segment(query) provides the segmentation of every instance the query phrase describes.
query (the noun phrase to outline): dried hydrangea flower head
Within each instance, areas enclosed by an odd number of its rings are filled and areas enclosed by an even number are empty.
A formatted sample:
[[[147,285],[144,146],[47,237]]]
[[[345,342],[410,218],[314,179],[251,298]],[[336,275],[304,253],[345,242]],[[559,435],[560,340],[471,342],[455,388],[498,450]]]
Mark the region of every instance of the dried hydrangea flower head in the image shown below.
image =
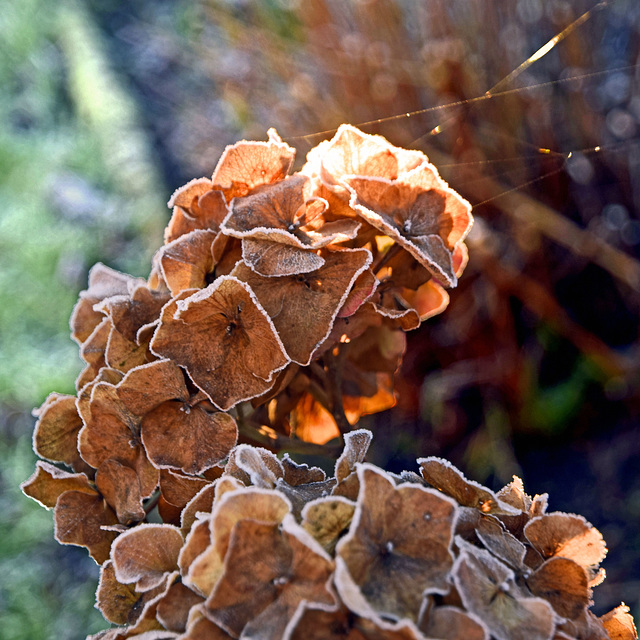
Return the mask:
[[[311,150],[302,171],[290,175],[295,153],[272,129],[266,142],[242,141],[227,148],[210,178],[195,179],[176,191],[169,201],[172,215],[146,281],[97,264],[72,314],[71,329],[86,365],[76,382],[77,396],[52,394],[37,411],[34,450],[41,460],[21,489],[53,512],[56,540],[85,547],[101,569],[96,605],[114,627],[94,639],[308,638],[393,639],[455,638],[540,639],[637,638],[632,619],[623,605],[599,619],[589,611],[592,590],[605,576],[599,566],[606,551],[601,535],[580,516],[546,512],[546,496],[528,497],[517,479],[496,493],[472,481],[438,457],[418,459],[418,471],[394,475],[365,462],[372,434],[352,428],[362,416],[394,405],[393,377],[403,358],[407,332],[443,309],[468,260],[464,240],[472,222],[469,204],[447,186],[422,152],[397,148],[385,140],[343,124],[334,137]],[[273,453],[286,445],[292,452],[304,440],[322,444],[337,437],[344,447],[332,475]]]

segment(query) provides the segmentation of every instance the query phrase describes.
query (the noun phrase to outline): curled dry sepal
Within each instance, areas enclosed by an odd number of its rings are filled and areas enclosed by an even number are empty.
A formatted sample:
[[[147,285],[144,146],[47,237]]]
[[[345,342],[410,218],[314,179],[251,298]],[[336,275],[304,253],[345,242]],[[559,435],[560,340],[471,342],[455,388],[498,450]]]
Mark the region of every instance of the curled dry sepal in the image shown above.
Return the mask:
[[[440,458],[419,458],[416,469],[396,476],[364,461],[372,434],[359,429],[346,435],[345,448],[329,478],[318,468],[297,464],[287,456],[280,458],[265,449],[243,444],[233,448],[219,477],[193,485],[174,485],[173,523],[143,523],[127,528],[104,527],[115,539],[102,566],[96,604],[107,620],[118,626],[91,637],[95,640],[123,640],[127,638],[192,640],[242,638],[305,640],[421,640],[569,640],[636,639],[638,634],[624,604],[600,618],[591,613],[592,591],[605,577],[599,566],[607,551],[600,533],[579,515],[547,511],[547,495],[528,497],[518,477],[497,493],[465,478],[459,470]],[[63,497],[78,493],[94,498],[91,485],[43,465],[40,472],[52,474],[37,498],[51,505],[56,482]]]

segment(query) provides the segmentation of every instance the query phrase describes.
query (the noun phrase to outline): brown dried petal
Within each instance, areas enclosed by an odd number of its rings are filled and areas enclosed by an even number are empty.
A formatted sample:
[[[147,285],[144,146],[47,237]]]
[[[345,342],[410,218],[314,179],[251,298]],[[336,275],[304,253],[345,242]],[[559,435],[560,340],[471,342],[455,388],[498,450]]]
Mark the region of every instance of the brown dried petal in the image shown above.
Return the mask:
[[[518,515],[519,510],[500,500],[492,491],[476,482],[466,479],[462,473],[448,461],[437,457],[428,457],[416,460],[420,466],[421,474],[426,481],[439,490],[455,499],[460,505],[476,508],[486,514],[497,514]]]
[[[175,583],[170,588],[166,595],[158,602],[156,615],[159,622],[168,630],[180,633],[185,631],[189,614],[191,607],[202,603],[203,599],[181,583]]]
[[[268,130],[269,142],[253,141],[241,141],[226,147],[212,176],[212,183],[223,191],[228,201],[235,197],[244,196],[249,193],[258,186],[277,182],[284,179],[289,172],[295,156],[295,149],[282,142],[274,128]]]
[[[130,286],[131,292],[126,295],[118,295],[107,298],[95,306],[95,310],[100,310],[108,316],[114,328],[126,339],[131,342],[136,342],[141,327],[156,320],[163,306],[170,297],[167,291],[156,291],[149,289],[145,282]]]
[[[213,504],[215,488],[215,484],[208,484],[199,491],[187,504],[182,511],[181,518],[181,528],[183,535],[187,535],[196,519],[197,512],[210,512]]]
[[[457,282],[452,256],[454,246],[465,237],[471,226],[471,206],[440,179],[435,168],[427,162],[394,182],[380,178],[346,177],[345,181],[352,193],[350,205],[370,224],[387,235],[414,256],[416,260],[449,286],[455,286]]]
[[[57,500],[62,493],[70,490],[83,492],[95,495],[96,491],[91,485],[87,476],[83,473],[69,473],[59,469],[53,465],[39,460],[36,464],[36,469],[32,476],[20,485],[21,491],[48,509],[55,507]]]
[[[108,559],[111,544],[118,534],[112,531],[103,530],[102,527],[118,524],[118,520],[114,512],[97,492],[89,493],[81,491],[69,490],[59,496],[54,511],[54,534],[57,541],[63,544],[70,544],[86,547],[90,555],[97,563],[101,564]]]
[[[186,633],[182,636],[180,636],[180,640],[231,640],[232,637],[213,622],[204,616],[204,614],[193,615],[194,609],[192,609]]]
[[[170,469],[160,469],[160,490],[165,500],[169,503],[177,507],[181,510],[205,487],[213,484],[210,481],[197,477],[190,476]]]
[[[192,406],[180,400],[176,400],[164,403],[148,413],[143,419],[141,425],[141,437],[149,458],[156,467],[181,469],[185,474],[198,475],[215,466],[229,455],[232,448],[236,445],[238,433],[235,421],[230,415],[212,410],[208,402],[202,402]]]
[[[96,469],[106,460],[113,459],[135,470],[140,481],[140,488],[143,498],[149,496],[157,486],[158,472],[149,462],[143,447],[138,438],[138,418],[127,410],[118,395],[118,388],[105,382],[100,382],[93,387],[90,406],[90,418],[79,433],[79,449],[83,458]]]
[[[430,637],[445,640],[489,640],[489,632],[480,619],[456,607],[450,606],[436,606],[430,611],[426,624],[421,625],[421,629]]]
[[[307,177],[300,174],[295,174],[278,183],[262,188],[250,196],[235,199],[231,204],[231,212],[221,226],[222,233],[237,238],[272,241],[303,249],[317,249],[328,244],[354,238],[359,226],[355,220],[340,221],[337,228],[323,231],[324,221],[323,214],[327,207],[327,201],[313,196],[313,185]]]
[[[104,357],[106,365],[110,367],[122,371],[124,374],[134,368],[149,362],[155,359],[148,349],[148,341],[138,344],[137,342],[128,340],[116,330],[112,328],[109,334],[105,350]]]
[[[373,614],[369,617],[356,616],[344,606],[338,607],[331,607],[316,605],[306,605],[298,610],[295,622],[295,626],[286,640],[426,640],[414,624],[408,620],[392,623],[379,618]]]
[[[533,595],[545,598],[559,615],[565,618],[574,619],[578,617],[589,604],[591,595],[585,570],[577,563],[566,558],[552,557],[539,567],[534,573],[527,577],[526,582]]]
[[[637,640],[638,636],[634,621],[632,617],[629,613],[629,607],[623,603],[600,618],[611,640]]]
[[[242,257],[245,264],[258,274],[269,277],[276,276],[284,276],[312,272],[323,266],[325,260],[314,251],[267,240],[256,240],[246,237],[242,241]]]
[[[305,463],[300,464],[295,462],[286,452],[280,461],[283,468],[284,474],[283,478],[288,485],[295,486],[310,483],[323,482],[326,478],[326,474],[320,467],[310,467]]]
[[[262,394],[272,386],[274,374],[285,367],[289,360],[271,321],[248,286],[233,277],[223,276],[206,288],[177,303],[175,315],[164,312],[151,344],[154,353],[170,358],[187,369],[192,379],[220,409],[227,410],[239,402]]]
[[[360,485],[357,508],[349,534],[339,542],[335,552],[344,560],[352,579],[360,588],[364,597],[379,614],[397,619],[406,618],[417,620],[423,593],[446,593],[449,589],[447,578],[454,560],[450,550],[457,506],[451,499],[433,490],[418,485],[404,484],[397,487],[391,478],[376,467],[363,463],[357,469]],[[344,600],[341,584],[336,579],[336,585]]]
[[[209,229],[217,232],[221,223],[228,212],[224,195],[221,191],[213,190],[213,183],[205,178],[190,181],[174,193],[168,204],[173,207],[172,217],[165,231],[165,243],[169,243],[186,234],[198,229]]]
[[[101,263],[96,263],[89,272],[88,283],[88,289],[80,293],[79,299],[72,313],[70,320],[71,334],[73,339],[80,345],[86,341],[95,328],[104,318],[102,313],[93,309],[94,305],[106,298],[116,295],[126,295],[133,284],[144,282],[139,279],[112,269]]]
[[[146,591],[159,585],[164,579],[166,573],[178,569],[178,556],[184,542],[179,529],[173,526],[164,524],[141,524],[120,535],[113,545],[111,556],[117,580],[125,584],[136,583],[137,591]]]
[[[143,519],[146,515],[142,505],[140,483],[136,472],[131,468],[122,464],[115,460],[109,458],[98,467],[96,474],[96,487],[110,506],[115,510],[120,523],[127,526]]]
[[[513,572],[485,551],[467,545],[461,551],[452,571],[455,587],[460,595],[465,608],[483,621],[497,640],[550,640],[553,636],[555,621],[553,610],[548,602],[540,598],[528,598],[522,597],[515,586]]]
[[[79,455],[77,441],[79,432],[82,426],[82,421],[78,413],[75,402],[75,396],[55,394],[51,394],[40,408],[32,413],[38,417],[33,436],[33,448],[36,454],[49,461],[65,463],[77,471],[85,471],[89,468]]]
[[[271,489],[275,487],[278,480],[284,478],[284,470],[278,458],[272,453],[265,449],[255,447],[244,444],[240,444],[233,452],[233,459],[238,468],[248,474],[251,482],[254,486]]]
[[[556,556],[572,559],[584,568],[595,567],[603,560],[607,552],[605,543],[600,532],[596,529],[581,516],[557,512],[533,518],[524,528],[524,533],[526,537],[536,550],[545,558]]]
[[[345,445],[342,453],[336,462],[334,475],[338,484],[342,481],[356,469],[357,464],[363,462],[367,453],[369,447],[372,440],[372,433],[364,429],[358,429],[345,434],[344,439]]]
[[[100,570],[100,579],[96,594],[96,607],[109,622],[121,625],[134,622],[141,609],[140,605],[141,594],[136,591],[133,585],[123,584],[117,581],[112,563],[110,560],[103,564]]]
[[[514,569],[519,571],[523,566],[524,559],[527,549],[523,543],[510,533],[503,528],[499,521],[491,517],[483,517],[479,521],[475,531],[476,535],[488,551]]]

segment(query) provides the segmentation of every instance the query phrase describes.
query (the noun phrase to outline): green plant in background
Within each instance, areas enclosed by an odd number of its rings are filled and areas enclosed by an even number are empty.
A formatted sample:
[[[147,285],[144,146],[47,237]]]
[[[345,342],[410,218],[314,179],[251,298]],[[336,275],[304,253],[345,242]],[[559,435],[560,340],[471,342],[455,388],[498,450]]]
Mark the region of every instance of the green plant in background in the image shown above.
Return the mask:
[[[81,4],[64,3],[54,6],[41,0],[29,0],[4,5],[0,16],[0,202],[0,453],[0,510],[3,514],[0,529],[0,627],[6,640],[78,638],[90,628],[99,629],[101,616],[90,608],[97,568],[75,552],[62,557],[51,541],[51,522],[14,490],[32,463],[29,407],[42,401],[52,385],[71,392],[79,363],[75,345],[68,339],[68,317],[91,264],[101,259],[139,273],[162,232],[165,191],[133,102],[106,62],[101,38]]]

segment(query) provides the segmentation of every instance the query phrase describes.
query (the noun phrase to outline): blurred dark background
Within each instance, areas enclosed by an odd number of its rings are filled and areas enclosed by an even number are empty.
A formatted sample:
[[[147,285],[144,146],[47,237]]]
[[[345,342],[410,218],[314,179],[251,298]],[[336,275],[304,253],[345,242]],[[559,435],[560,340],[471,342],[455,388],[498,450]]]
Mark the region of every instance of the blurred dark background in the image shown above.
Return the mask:
[[[638,314],[640,303],[640,5],[634,0],[420,0],[187,0],[64,0],[54,6],[41,0],[24,0],[4,6],[0,16],[0,441],[2,452],[0,472],[0,626],[6,639],[79,638],[106,626],[99,613],[91,609],[98,571],[82,550],[55,544],[50,515],[20,495],[16,486],[33,472],[30,410],[53,391],[70,393],[81,365],[66,322],[94,261],[145,277],[169,216],[165,203],[172,191],[192,178],[210,175],[225,146],[241,138],[264,139],[271,125],[297,150],[300,166],[308,150],[345,121],[386,136],[392,143],[424,150],[448,182],[472,203],[476,223],[468,241],[471,260],[447,310],[408,336],[407,354],[397,383],[398,401],[395,409],[362,421],[375,432],[371,460],[392,470],[414,469],[417,456],[440,455],[449,458],[470,477],[497,489],[518,474],[530,493],[550,492],[550,509],[580,513],[600,529],[608,543],[607,579],[594,593],[598,615],[625,600],[640,619],[640,400]],[[555,36],[558,44],[528,64],[522,64]]]

